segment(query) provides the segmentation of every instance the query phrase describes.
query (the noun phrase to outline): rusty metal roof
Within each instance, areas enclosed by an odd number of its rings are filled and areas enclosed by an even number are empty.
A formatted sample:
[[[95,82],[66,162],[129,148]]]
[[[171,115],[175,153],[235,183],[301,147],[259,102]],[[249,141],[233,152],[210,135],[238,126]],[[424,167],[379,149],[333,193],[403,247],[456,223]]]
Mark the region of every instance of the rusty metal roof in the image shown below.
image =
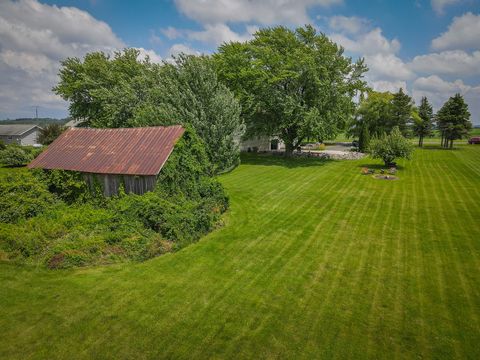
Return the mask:
[[[51,144],[34,160],[27,167],[32,168],[59,169],[93,173],[140,175],[154,175],[158,174],[171,153],[177,141],[184,133],[184,128],[179,125],[165,127],[125,128],[108,129],[71,128],[66,131]]]

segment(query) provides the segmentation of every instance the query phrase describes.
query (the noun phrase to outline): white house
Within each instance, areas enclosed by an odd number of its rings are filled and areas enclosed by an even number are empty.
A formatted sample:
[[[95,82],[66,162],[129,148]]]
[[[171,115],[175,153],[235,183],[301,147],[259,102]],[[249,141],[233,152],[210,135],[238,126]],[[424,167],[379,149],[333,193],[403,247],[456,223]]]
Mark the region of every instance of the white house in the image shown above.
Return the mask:
[[[260,136],[255,136],[248,139],[244,139],[240,141],[240,150],[248,152],[256,152],[277,151],[281,151],[285,150],[285,146],[283,142],[276,137]]]
[[[0,125],[0,140],[7,144],[13,143],[24,146],[27,145],[38,145],[38,138],[40,131],[42,128],[37,125],[29,124],[14,124],[12,125]]]

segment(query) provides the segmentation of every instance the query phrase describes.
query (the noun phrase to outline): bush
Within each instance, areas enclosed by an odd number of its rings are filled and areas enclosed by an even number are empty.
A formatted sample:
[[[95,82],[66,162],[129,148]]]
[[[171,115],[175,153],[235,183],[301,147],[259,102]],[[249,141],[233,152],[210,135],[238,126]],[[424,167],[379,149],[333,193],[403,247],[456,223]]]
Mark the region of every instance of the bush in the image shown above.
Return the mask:
[[[141,261],[171,250],[170,244],[153,231],[144,228],[140,222],[128,219],[108,209],[100,209],[88,204],[74,206],[60,205],[36,217],[22,221],[17,224],[0,224],[0,250],[8,254],[8,259],[35,264],[44,264],[51,268],[62,268],[113,263],[126,260]]]
[[[390,135],[385,134],[379,138],[375,138],[371,140],[369,149],[372,157],[382,159],[386,166],[395,166],[394,160],[397,158],[404,158],[409,159],[413,151],[413,147],[407,139],[403,137],[398,127],[394,127]]]
[[[0,151],[4,150],[5,148],[6,150],[6,146],[4,142],[2,141],[4,140],[0,140]]]
[[[1,163],[7,166],[14,167],[23,166],[32,161],[34,157],[30,152],[26,151],[17,145],[8,145],[4,150],[0,151],[0,163]]]
[[[43,182],[48,187],[49,191],[57,195],[61,199],[67,203],[72,204],[77,202],[84,203],[95,199],[102,200],[103,196],[99,196],[101,193],[100,189],[96,189],[96,198],[84,178],[82,173],[73,171],[55,170],[48,170],[36,169],[33,173],[39,181]]]
[[[43,212],[55,203],[55,198],[47,189],[45,185],[38,181],[27,171],[16,171],[0,176],[0,222],[5,222],[12,223],[35,216]]]

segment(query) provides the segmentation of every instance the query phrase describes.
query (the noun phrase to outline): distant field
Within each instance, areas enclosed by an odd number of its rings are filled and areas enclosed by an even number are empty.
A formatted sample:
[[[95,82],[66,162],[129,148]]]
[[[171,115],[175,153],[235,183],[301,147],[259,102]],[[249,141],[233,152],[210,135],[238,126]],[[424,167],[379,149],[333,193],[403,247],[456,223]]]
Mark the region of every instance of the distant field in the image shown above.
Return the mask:
[[[441,138],[439,133],[435,132],[434,136],[429,137],[424,139],[424,143],[431,143],[433,144],[440,143]],[[327,141],[327,143],[330,142],[345,142],[352,141],[352,138],[348,138],[344,133],[340,133],[335,139]],[[470,136],[480,136],[480,128],[473,128],[470,132]],[[455,143],[459,144],[463,144],[467,142],[468,139],[464,139],[462,140],[456,140]],[[418,138],[412,138],[412,142],[417,143],[418,143]]]
[[[380,167],[378,162],[367,159],[358,161],[324,162],[313,159],[292,160],[260,155],[245,156],[239,168],[221,178],[231,197],[231,209],[225,219],[225,226],[186,249],[139,264],[127,264],[67,271],[50,271],[0,262],[0,359],[79,359],[102,358],[122,359],[197,358],[253,359],[266,358],[302,359],[357,358],[411,359],[420,358],[480,358],[480,146],[461,146],[451,151],[429,147],[417,151],[411,161],[402,161],[397,181],[378,180],[360,174],[361,166]]]

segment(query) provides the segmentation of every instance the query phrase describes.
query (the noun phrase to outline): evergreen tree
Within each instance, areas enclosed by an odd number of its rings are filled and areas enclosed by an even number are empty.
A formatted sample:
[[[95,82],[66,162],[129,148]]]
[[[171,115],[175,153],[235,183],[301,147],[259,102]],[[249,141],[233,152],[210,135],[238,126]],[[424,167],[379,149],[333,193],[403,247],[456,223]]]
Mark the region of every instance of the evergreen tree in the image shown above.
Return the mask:
[[[411,115],[413,107],[413,100],[409,95],[405,94],[401,87],[398,92],[393,95],[392,104],[392,111],[389,123],[389,128],[393,129],[396,125],[404,136],[407,135],[408,127],[408,123],[411,118]]]
[[[425,136],[429,136],[432,132],[433,120],[433,111],[432,107],[428,101],[427,97],[422,97],[420,105],[416,114],[418,116],[413,116],[414,123],[413,124],[413,130],[415,135],[419,137],[419,147],[423,147],[423,140]]]
[[[438,126],[442,134],[443,141],[442,142],[442,146],[446,148],[453,148],[453,141],[467,136],[472,126],[470,119],[470,113],[468,110],[468,106],[461,95],[457,93],[452,98],[451,96],[438,112],[436,117]]]
[[[361,152],[365,152],[368,150],[370,139],[370,135],[368,127],[366,124],[363,124],[359,139],[359,151]]]

